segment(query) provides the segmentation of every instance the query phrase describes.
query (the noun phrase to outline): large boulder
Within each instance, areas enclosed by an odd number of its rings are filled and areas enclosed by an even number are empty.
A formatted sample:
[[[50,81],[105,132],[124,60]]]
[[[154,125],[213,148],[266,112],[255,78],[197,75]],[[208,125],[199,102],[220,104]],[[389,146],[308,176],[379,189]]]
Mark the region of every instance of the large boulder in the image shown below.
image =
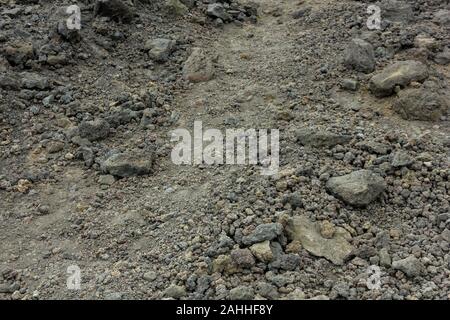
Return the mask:
[[[327,183],[326,186],[327,191],[334,195],[346,203],[355,206],[366,206],[377,198],[385,190],[386,186],[383,178],[369,170],[359,170],[343,176],[330,178]]]
[[[449,106],[447,98],[444,96],[425,88],[414,89],[409,89],[403,90],[398,93],[398,98],[394,103],[394,108],[397,113],[399,113],[402,118],[409,120],[436,121],[440,119],[440,117],[446,115],[449,111]]]
[[[396,86],[404,87],[413,81],[422,81],[428,78],[429,74],[427,68],[422,62],[411,60],[401,61],[388,66],[379,73],[373,76],[370,81],[369,86],[370,91],[377,97],[384,97],[393,94]]]
[[[369,43],[361,39],[353,39],[350,43],[345,52],[344,63],[347,67],[347,68],[354,69],[358,71],[366,73],[372,73],[375,69],[375,56],[373,46]]]
[[[354,247],[347,241],[350,237],[347,231],[339,227],[336,230],[332,238],[326,238],[322,236],[318,225],[307,218],[303,216],[295,216],[288,220],[286,230],[288,238],[293,241],[295,240],[300,242],[303,248],[313,255],[326,258],[336,265],[342,265],[352,254]]]

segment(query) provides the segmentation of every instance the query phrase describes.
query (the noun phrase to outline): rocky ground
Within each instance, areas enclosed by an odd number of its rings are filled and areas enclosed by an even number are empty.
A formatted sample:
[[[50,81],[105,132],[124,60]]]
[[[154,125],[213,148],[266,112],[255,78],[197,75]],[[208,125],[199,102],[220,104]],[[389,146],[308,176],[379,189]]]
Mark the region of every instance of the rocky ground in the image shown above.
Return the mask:
[[[441,0],[263,0],[252,2],[244,0],[106,0],[100,1],[0,0],[0,299],[450,299],[450,152],[449,99],[450,25],[450,4]],[[172,164],[170,131],[179,127],[191,130],[198,119],[205,128],[272,128],[280,130],[280,171],[274,176],[262,176],[258,166]],[[81,9],[81,30],[67,29],[65,7],[76,3]],[[380,30],[371,30],[366,26],[368,5],[379,5],[382,16]],[[69,265],[80,266],[81,290],[69,290],[66,285]],[[379,267],[379,289],[367,285]]]

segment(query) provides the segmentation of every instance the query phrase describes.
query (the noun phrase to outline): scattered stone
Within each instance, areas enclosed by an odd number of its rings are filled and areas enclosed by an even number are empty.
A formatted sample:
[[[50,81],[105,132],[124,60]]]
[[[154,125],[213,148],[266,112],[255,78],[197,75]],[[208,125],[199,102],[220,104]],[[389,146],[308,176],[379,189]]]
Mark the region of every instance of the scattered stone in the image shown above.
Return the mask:
[[[41,215],[46,215],[50,213],[50,207],[47,205],[40,205],[37,209],[38,213]]]
[[[368,170],[359,170],[346,175],[329,179],[326,185],[327,191],[344,201],[345,203],[356,206],[365,206],[378,198],[385,189],[386,185],[382,177]]]
[[[34,73],[30,73],[26,72],[21,74],[22,81],[21,82],[21,87],[27,89],[44,90],[50,88],[50,83],[48,78],[38,74]]]
[[[307,218],[303,216],[296,216],[289,219],[286,229],[288,237],[292,240],[297,240],[301,243],[302,247],[312,254],[319,257],[323,257],[338,265],[342,265],[348,259],[349,259],[354,249],[349,243],[346,238],[346,231],[338,227],[333,237],[329,239],[322,237],[317,228],[316,224],[311,221]]]
[[[296,210],[297,208],[301,208],[303,207],[303,203],[301,197],[299,193],[293,193],[285,196],[282,201],[283,201],[283,204],[285,204],[289,203],[292,209],[292,210]]]
[[[250,250],[248,249],[236,249],[232,251],[230,255],[234,263],[238,266],[244,268],[250,268],[255,265],[255,260]]]
[[[130,23],[135,15],[130,8],[126,5],[124,1],[118,0],[97,0],[94,7],[94,16],[103,16],[108,17],[115,21],[123,23]]]
[[[98,183],[102,185],[107,185],[109,186],[114,184],[115,183],[115,179],[113,175],[101,175],[98,180]]]
[[[91,141],[99,140],[105,138],[109,135],[110,131],[110,125],[106,120],[102,119],[97,119],[92,121],[85,121],[80,124],[78,128],[79,134],[81,138],[85,138]]]
[[[392,166],[397,168],[411,165],[414,161],[414,160],[407,152],[400,150],[396,152],[395,151],[391,164]]]
[[[166,0],[165,5],[165,7],[169,14],[180,16],[184,15],[189,11],[188,8],[182,1],[178,0]]]
[[[390,267],[392,262],[388,251],[387,248],[381,248],[379,252],[380,265],[384,267]]]
[[[149,52],[149,54],[150,58],[154,60],[159,62],[163,62],[167,60],[169,56],[175,48],[176,42],[175,40],[174,40],[158,38],[156,39],[148,40],[145,44],[144,49]]]
[[[404,87],[414,81],[420,82],[428,78],[429,74],[426,66],[422,62],[411,60],[406,61],[401,61],[387,67],[377,74],[372,77],[369,84],[369,88],[374,95],[378,97],[384,97],[393,94],[396,86]]]
[[[48,143],[46,147],[47,151],[51,154],[59,152],[63,150],[65,145],[64,142],[58,141],[52,141]]]
[[[450,105],[447,98],[429,90],[429,89],[422,88],[414,89],[409,89],[403,90],[398,93],[398,98],[393,107],[397,113],[399,113],[402,118],[409,120],[436,121],[449,112]]]
[[[143,155],[119,153],[111,156],[103,162],[101,166],[104,172],[106,172],[118,177],[127,177],[137,175],[144,175],[149,174],[153,172],[153,155],[147,154],[148,155]]]
[[[305,128],[306,129],[300,129],[296,131],[296,137],[298,142],[303,145],[312,147],[323,148],[330,148],[339,144],[342,145],[349,143],[351,141],[352,137],[349,135],[336,134],[318,130],[309,129]]]
[[[208,81],[212,79],[214,75],[214,68],[213,64],[211,60],[203,49],[199,48],[194,48],[191,54],[185,63],[183,69],[183,75],[185,79],[195,83],[196,82],[204,82]]]
[[[327,220],[325,220],[320,222],[320,233],[324,238],[329,239],[333,238],[334,235],[336,230],[335,225]]]
[[[185,296],[186,294],[186,290],[183,286],[179,286],[174,284],[171,284],[164,292],[164,294],[167,298],[168,297],[175,299],[179,299]]]
[[[153,271],[149,271],[145,273],[144,272],[143,278],[144,280],[149,281],[155,281],[157,278],[157,273]]]
[[[382,18],[388,20],[392,22],[396,22],[407,23],[413,21],[414,15],[412,6],[408,3],[403,1],[393,0],[384,0],[377,4],[380,8],[382,13]]]
[[[283,226],[279,223],[270,223],[266,224],[258,225],[253,232],[249,235],[242,238],[242,243],[247,246],[265,241],[269,241],[274,239],[281,235],[283,230]]]
[[[266,282],[263,282],[261,281],[257,283],[255,287],[256,293],[265,298],[270,299],[277,299],[279,296],[279,294],[276,287]]]
[[[260,243],[256,243],[254,244],[249,248],[252,253],[256,258],[262,262],[267,263],[269,263],[273,258],[273,253],[270,245],[270,241],[266,239],[266,241]]]
[[[438,24],[443,25],[449,25],[450,23],[450,10],[446,9],[442,9],[435,12],[433,20],[437,22]]]
[[[218,18],[225,22],[227,21],[231,21],[232,19],[230,15],[228,14],[223,5],[224,4],[218,3],[212,3],[208,5],[207,9],[207,13],[210,17],[217,18]]]
[[[448,65],[450,62],[450,49],[447,47],[445,47],[443,51],[436,54],[434,60],[437,64],[444,65]]]
[[[371,44],[361,39],[352,39],[352,40],[346,50],[344,59],[344,63],[347,68],[354,69],[358,71],[366,73],[370,73],[374,71],[375,67],[375,56],[373,48]]]
[[[390,146],[385,144],[373,141],[363,141],[355,145],[363,150],[374,154],[383,155],[387,154],[390,150]]]
[[[29,180],[25,179],[19,179],[19,182],[18,180],[16,188],[18,192],[24,193],[26,192],[31,188],[32,184]]]
[[[351,79],[346,78],[345,80],[344,78],[341,84],[343,89],[351,91],[357,91],[359,86],[359,84],[357,80]]]
[[[254,298],[254,292],[253,288],[246,286],[238,286],[238,287],[231,289],[229,295],[229,299],[232,300],[253,300]]]
[[[11,65],[24,67],[28,60],[34,59],[34,49],[32,44],[26,43],[18,43],[18,44],[6,46],[0,50],[0,52],[7,60]]]
[[[421,262],[414,256],[410,256],[406,258],[392,262],[392,268],[401,271],[410,277],[416,277],[421,275],[425,272],[425,268]]]

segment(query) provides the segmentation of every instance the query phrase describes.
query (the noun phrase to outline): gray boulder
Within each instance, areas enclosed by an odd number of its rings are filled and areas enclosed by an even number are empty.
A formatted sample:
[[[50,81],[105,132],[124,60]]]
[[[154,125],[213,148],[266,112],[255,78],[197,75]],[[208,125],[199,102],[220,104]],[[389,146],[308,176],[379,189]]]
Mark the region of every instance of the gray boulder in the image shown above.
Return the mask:
[[[326,185],[326,190],[346,203],[355,206],[366,206],[377,198],[385,190],[386,186],[383,178],[369,170],[359,170],[346,175],[329,179]]]
[[[424,88],[413,89],[409,89],[403,90],[398,93],[398,99],[395,101],[393,106],[396,112],[403,118],[409,120],[436,121],[440,119],[440,117],[446,115],[449,110],[449,105],[446,97],[437,93]]]
[[[347,68],[354,69],[358,71],[366,73],[372,73],[375,69],[375,56],[373,46],[369,43],[361,39],[352,39],[350,43],[345,52],[344,63]]]
[[[422,62],[411,60],[406,61],[401,61],[387,67],[379,73],[373,76],[370,81],[369,86],[370,91],[377,97],[383,97],[392,95],[396,86],[404,87],[413,81],[422,81],[428,78],[429,74],[426,66]]]
[[[85,121],[81,123],[78,127],[79,136],[82,138],[89,139],[87,140],[92,141],[99,140],[105,138],[109,135],[110,131],[110,126],[108,122],[102,119],[98,119],[91,121]]]
[[[416,277],[421,275],[425,272],[425,268],[421,262],[414,256],[408,256],[410,257],[392,262],[392,268],[398,270],[402,271],[404,273],[409,277]]]
[[[243,245],[250,245],[268,240],[272,240],[276,238],[281,235],[283,230],[283,226],[279,223],[270,223],[266,224],[262,224],[257,226],[253,232],[249,235],[242,238]]]

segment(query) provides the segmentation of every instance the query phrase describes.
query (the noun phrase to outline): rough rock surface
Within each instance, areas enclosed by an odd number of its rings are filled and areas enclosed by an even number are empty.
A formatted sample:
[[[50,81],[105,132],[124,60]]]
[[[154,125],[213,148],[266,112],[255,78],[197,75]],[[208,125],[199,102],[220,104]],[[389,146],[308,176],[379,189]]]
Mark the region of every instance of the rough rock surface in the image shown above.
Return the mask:
[[[111,156],[102,163],[102,167],[104,171],[118,177],[127,177],[135,175],[143,175],[148,174],[152,172],[153,160],[152,155],[141,155],[131,154],[119,153]]]
[[[199,48],[194,48],[191,54],[184,64],[183,70],[183,74],[186,79],[192,82],[203,82],[208,81],[212,79],[214,75],[214,66],[208,54],[203,49]]]
[[[429,74],[426,66],[422,62],[411,60],[406,61],[401,61],[393,64],[385,68],[380,72],[373,76],[370,81],[370,89],[372,93],[378,97],[390,96],[393,93],[396,86],[404,87],[413,81],[422,81],[428,78]]]
[[[352,245],[349,243],[345,234],[345,230],[338,229],[332,238],[324,238],[318,230],[318,226],[307,218],[303,216],[296,216],[289,220],[287,227],[287,234],[290,239],[299,241],[306,250],[312,254],[319,257],[323,257],[338,265],[342,265],[351,255],[354,249]]]
[[[327,190],[331,193],[349,204],[357,206],[363,206],[367,205],[379,197],[386,187],[385,183],[382,177],[368,170],[359,170],[343,176],[335,177],[329,179],[326,185]]]
[[[449,113],[450,109],[449,101],[447,97],[436,92],[431,91],[428,89],[421,88],[419,89],[409,89],[403,90],[398,93],[398,98],[393,107],[396,112],[399,113],[402,118],[409,120],[436,121]]]

